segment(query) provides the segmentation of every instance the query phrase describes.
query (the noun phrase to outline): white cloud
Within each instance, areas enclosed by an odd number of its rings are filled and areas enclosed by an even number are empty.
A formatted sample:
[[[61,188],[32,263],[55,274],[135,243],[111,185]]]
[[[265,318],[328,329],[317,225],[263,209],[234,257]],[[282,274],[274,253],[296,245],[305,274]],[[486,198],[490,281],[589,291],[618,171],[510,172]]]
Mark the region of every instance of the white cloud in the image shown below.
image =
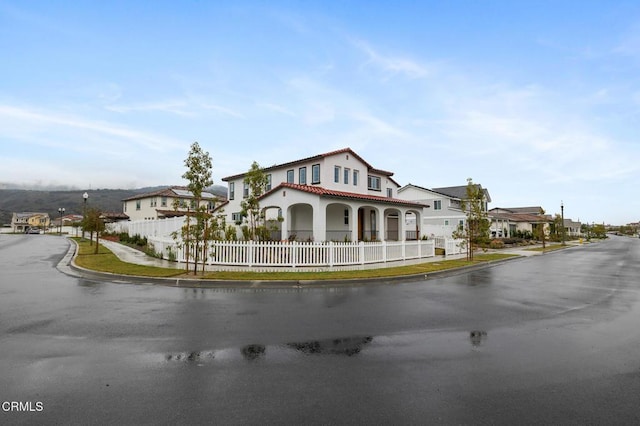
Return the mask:
[[[425,66],[420,64],[413,60],[398,56],[384,55],[380,53],[366,42],[354,40],[352,44],[361,51],[365,53],[368,58],[368,62],[386,72],[401,74],[414,79],[426,77],[430,75],[430,70]]]
[[[90,144],[95,140],[111,140],[112,144],[116,141],[125,142],[134,146],[141,146],[152,151],[161,151],[183,147],[183,142],[151,133],[132,129],[119,125],[107,122],[87,119],[80,117],[52,112],[0,104],[0,121],[3,125],[0,131],[0,138],[4,134],[10,134],[14,137],[19,137],[23,139],[29,139],[35,136],[49,133],[54,135],[60,133],[67,134],[71,133],[73,138],[86,144]],[[72,143],[68,140],[61,140],[57,143]]]

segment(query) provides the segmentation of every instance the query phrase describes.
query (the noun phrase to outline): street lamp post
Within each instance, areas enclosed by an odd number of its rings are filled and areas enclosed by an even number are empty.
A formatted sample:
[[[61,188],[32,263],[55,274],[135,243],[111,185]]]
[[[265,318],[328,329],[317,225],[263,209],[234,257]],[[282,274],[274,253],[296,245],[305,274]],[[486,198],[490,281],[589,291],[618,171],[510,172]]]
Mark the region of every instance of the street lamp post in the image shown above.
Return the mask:
[[[561,222],[562,238],[562,244],[564,247],[565,243],[565,233],[564,214],[564,207],[562,199],[561,201],[561,218],[562,224]]]
[[[89,194],[86,192],[85,191],[82,197],[83,197],[83,223],[85,223],[86,213],[86,209],[87,201],[89,197]],[[84,225],[83,227],[82,234],[82,238],[84,241],[84,236],[85,232],[84,229]]]
[[[62,233],[62,217],[65,211],[65,208],[58,208],[58,211],[60,215],[60,219],[59,232],[60,236]]]

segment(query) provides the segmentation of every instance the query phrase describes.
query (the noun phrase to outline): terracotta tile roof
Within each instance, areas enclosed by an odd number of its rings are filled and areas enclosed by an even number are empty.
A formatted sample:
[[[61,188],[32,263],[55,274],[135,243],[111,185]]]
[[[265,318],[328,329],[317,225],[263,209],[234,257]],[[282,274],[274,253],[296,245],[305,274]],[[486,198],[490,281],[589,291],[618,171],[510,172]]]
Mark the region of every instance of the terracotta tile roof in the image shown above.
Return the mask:
[[[289,162],[271,166],[263,168],[264,173],[278,169],[289,167],[297,164],[306,163],[314,160],[318,160],[339,154],[348,153],[359,160],[366,165],[369,171],[389,177],[393,175],[393,172],[391,172],[375,168],[350,148],[345,148],[336,150]],[[222,178],[222,181],[227,181],[236,179],[245,176],[247,172]]]
[[[356,200],[368,201],[386,204],[400,205],[419,208],[431,207],[425,204],[400,199],[381,196],[348,192],[332,190],[317,186],[303,185],[287,183],[281,183],[270,191],[264,194],[260,198],[262,199],[281,189],[290,189],[317,195],[321,197],[326,197],[347,199]]]

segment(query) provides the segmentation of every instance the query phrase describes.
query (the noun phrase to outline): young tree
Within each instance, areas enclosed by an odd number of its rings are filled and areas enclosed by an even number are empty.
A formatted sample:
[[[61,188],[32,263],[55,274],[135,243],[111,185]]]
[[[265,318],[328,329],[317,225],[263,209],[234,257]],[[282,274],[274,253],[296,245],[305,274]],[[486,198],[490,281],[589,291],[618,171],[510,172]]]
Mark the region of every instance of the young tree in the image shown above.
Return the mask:
[[[537,225],[538,239],[542,241],[542,246],[543,250],[544,250],[546,246],[546,242],[545,223],[540,221]],[[542,208],[541,207],[539,213],[541,218],[544,218],[545,212],[546,211]]]
[[[265,217],[260,208],[259,198],[265,193],[267,184],[267,177],[263,170],[255,160],[251,166],[244,179],[244,184],[248,186],[249,191],[248,195],[241,203],[241,215],[245,218],[249,230],[248,235],[250,239],[260,239],[264,238],[264,232],[260,232],[264,229],[264,221]]]
[[[94,253],[98,254],[99,236],[105,229],[105,225],[104,222],[101,218],[101,211],[95,208],[91,208],[87,210],[86,214],[83,219],[82,224],[83,230],[90,231],[90,245],[93,245],[93,234],[95,231],[96,237],[96,243]]]
[[[467,251],[467,259],[471,261],[473,257],[474,246],[488,241],[489,235],[490,223],[486,206],[486,194],[484,189],[478,184],[474,184],[471,178],[467,178],[466,198],[461,201],[461,207],[467,216],[466,224],[453,234],[455,238],[464,238]]]
[[[206,235],[205,230],[207,220],[209,216],[206,204],[201,206],[202,194],[203,190],[213,184],[212,176],[212,160],[208,152],[202,150],[198,142],[194,142],[191,146],[188,156],[184,162],[187,171],[181,176],[189,182],[187,187],[193,196],[194,205],[193,214],[195,220],[193,226],[190,222],[190,218],[191,212],[187,212],[187,222],[182,234],[187,247],[187,263],[190,254],[194,260],[194,275],[197,274],[197,268],[199,260],[199,256],[202,251],[202,245],[206,243],[205,239]]]

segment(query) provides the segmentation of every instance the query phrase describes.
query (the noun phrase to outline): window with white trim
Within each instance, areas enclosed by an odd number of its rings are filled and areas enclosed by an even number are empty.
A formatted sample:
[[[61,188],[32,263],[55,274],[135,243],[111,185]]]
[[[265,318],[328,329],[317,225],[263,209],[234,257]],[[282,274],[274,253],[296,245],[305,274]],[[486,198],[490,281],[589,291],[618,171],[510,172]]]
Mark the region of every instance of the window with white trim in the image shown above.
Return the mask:
[[[294,183],[294,170],[292,169],[287,171],[287,183]]]
[[[368,189],[377,191],[381,191],[381,181],[380,177],[369,175],[368,178]]]
[[[340,166],[334,166],[334,181],[335,183],[339,183],[340,182],[341,168]]]
[[[344,179],[344,184],[349,184],[349,182],[351,171],[349,168],[345,168],[344,171],[344,175],[343,173]]]
[[[442,208],[442,201],[440,200],[434,200],[433,206],[434,210],[441,210]]]
[[[312,165],[312,184],[319,184],[320,182],[320,164],[316,164]]]
[[[300,168],[299,169],[299,184],[304,185],[306,185],[307,181],[306,175],[307,169],[306,167],[302,167]]]

